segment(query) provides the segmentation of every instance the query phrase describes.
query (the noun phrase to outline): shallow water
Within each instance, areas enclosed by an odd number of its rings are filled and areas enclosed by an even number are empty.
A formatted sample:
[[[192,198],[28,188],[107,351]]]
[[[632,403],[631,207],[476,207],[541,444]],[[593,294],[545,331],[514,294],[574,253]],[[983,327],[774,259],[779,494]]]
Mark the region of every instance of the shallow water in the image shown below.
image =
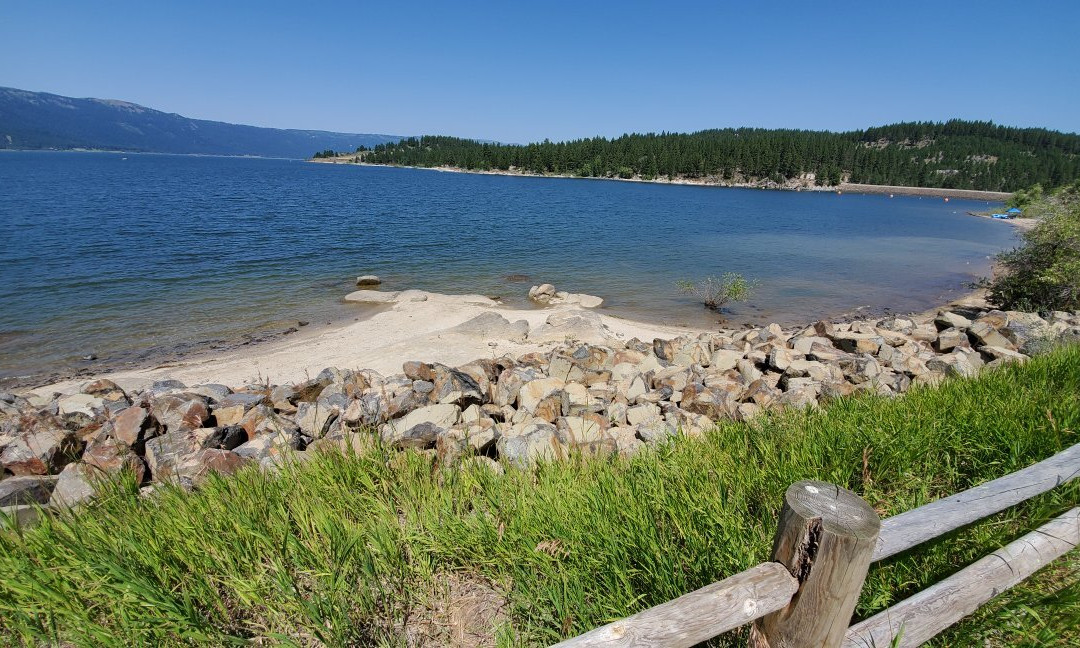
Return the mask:
[[[293,327],[300,320],[322,323],[359,317],[359,307],[341,303],[357,274],[380,274],[386,289],[417,288],[447,293],[468,292],[497,295],[522,306],[531,284],[549,281],[561,289],[604,296],[611,313],[671,324],[714,325],[717,318],[677,291],[674,282],[735,271],[757,280],[759,287],[750,302],[735,306],[727,322],[760,321],[798,322],[864,309],[922,310],[964,291],[970,281],[989,272],[989,257],[1016,242],[1011,226],[965,215],[988,203],[924,198],[757,190],[447,173],[422,170],[313,164],[287,160],[97,153],[5,152],[0,157],[0,377],[36,375],[110,363],[150,361],[179,349],[203,349]],[[528,281],[508,281],[507,275],[528,275]],[[91,364],[80,358],[90,353],[99,357]]]

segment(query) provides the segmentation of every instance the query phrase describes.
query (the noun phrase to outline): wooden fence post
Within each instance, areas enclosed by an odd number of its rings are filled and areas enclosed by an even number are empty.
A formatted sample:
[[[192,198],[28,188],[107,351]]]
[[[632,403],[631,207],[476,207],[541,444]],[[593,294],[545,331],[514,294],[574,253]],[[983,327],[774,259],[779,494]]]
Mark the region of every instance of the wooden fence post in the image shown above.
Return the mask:
[[[801,481],[790,486],[786,493],[773,550],[773,560],[784,565],[801,585],[788,606],[756,621],[751,629],[750,644],[753,648],[833,648],[841,645],[863,585],[880,530],[880,517],[866,502],[852,492],[834,485],[816,481]]]

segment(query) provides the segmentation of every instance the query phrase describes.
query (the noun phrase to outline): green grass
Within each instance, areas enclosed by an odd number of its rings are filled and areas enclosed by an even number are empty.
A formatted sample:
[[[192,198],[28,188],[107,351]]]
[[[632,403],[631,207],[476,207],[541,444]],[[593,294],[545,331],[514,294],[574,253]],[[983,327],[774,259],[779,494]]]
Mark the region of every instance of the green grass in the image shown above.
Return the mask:
[[[488,605],[503,604],[499,644],[547,644],[670,599],[768,559],[782,493],[794,481],[813,477],[858,491],[886,517],[1030,465],[1080,441],[1080,347],[1060,348],[1029,363],[913,392],[901,399],[861,398],[838,401],[817,412],[789,413],[752,424],[725,423],[703,439],[683,439],[630,459],[577,459],[498,476],[481,470],[443,470],[429,455],[373,450],[356,456],[329,453],[273,477],[250,470],[230,479],[215,479],[194,495],[167,488],[144,500],[131,484],[118,484],[95,506],[27,530],[0,532],[0,642],[16,645],[69,642],[78,645],[292,644],[303,645],[403,645],[453,619],[457,595],[474,587],[488,594]],[[1080,502],[1080,490],[1075,483],[872,567],[856,615],[868,616],[942,578]],[[939,645],[1070,645],[1080,641],[1079,561],[1075,552],[940,637]],[[740,645],[744,635],[735,632],[716,641],[717,645]]]

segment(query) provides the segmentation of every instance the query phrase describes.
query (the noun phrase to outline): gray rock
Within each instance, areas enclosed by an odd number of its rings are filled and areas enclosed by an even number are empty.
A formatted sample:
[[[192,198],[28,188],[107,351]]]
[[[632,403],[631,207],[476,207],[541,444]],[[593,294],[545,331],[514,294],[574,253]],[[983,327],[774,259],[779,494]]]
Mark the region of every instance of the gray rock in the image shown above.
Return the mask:
[[[57,476],[33,475],[10,477],[0,481],[0,506],[9,506],[33,504],[39,504],[44,505],[48,503],[57,480]]]
[[[382,426],[379,433],[384,441],[400,448],[415,448],[424,449],[434,447],[437,438],[460,421],[461,409],[455,404],[437,404],[418,409],[401,418],[390,422]]]
[[[46,416],[22,418],[20,430],[24,430],[6,445],[0,453],[0,468],[14,475],[34,475],[55,474],[81,454],[83,444],[71,431],[62,428],[53,418]]]
[[[106,412],[104,400],[99,397],[87,394],[75,394],[60,398],[58,402],[59,416],[67,423],[75,428],[81,428],[96,422],[104,421]]]
[[[564,458],[567,454],[567,450],[560,440],[557,429],[554,425],[547,423],[537,423],[533,422],[514,426],[505,434],[499,437],[496,446],[499,456],[514,465],[527,466],[539,461],[549,461]]]
[[[165,481],[175,476],[177,467],[192,455],[198,451],[201,445],[201,438],[191,431],[184,431],[168,432],[145,442],[145,458],[151,472],[151,477],[157,481]]]
[[[188,390],[191,393],[205,397],[210,403],[219,403],[230,395],[232,391],[229,387],[219,384],[206,384],[193,387]]]
[[[167,432],[188,431],[201,428],[209,418],[209,411],[205,399],[201,396],[190,394],[171,394],[154,398],[151,402],[151,413]]]
[[[378,276],[374,275],[364,275],[357,277],[356,287],[376,286],[380,285],[382,282]]]
[[[297,405],[296,422],[301,432],[306,435],[315,438],[319,438],[326,434],[330,427],[341,414],[341,410],[322,402],[313,403],[302,402]]]
[[[95,495],[94,480],[99,478],[94,468],[82,463],[72,463],[65,467],[60,474],[50,499],[50,505],[57,508],[72,507],[92,499]]]
[[[967,318],[957,313],[949,311],[940,311],[933,322],[939,330],[943,330],[951,328],[962,329],[966,329],[971,326],[972,322]]]
[[[481,314],[463,323],[449,329],[449,332],[485,339],[502,339],[514,341],[519,341],[525,339],[529,332],[529,325],[527,320],[509,321],[498,313],[489,311]]]

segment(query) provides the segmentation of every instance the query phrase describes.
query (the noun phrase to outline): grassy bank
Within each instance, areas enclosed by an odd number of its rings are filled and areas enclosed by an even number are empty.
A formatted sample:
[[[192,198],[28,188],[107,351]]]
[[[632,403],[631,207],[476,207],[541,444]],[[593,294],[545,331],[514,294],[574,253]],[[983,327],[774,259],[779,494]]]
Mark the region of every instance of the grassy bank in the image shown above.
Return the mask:
[[[1071,347],[968,381],[956,380],[894,400],[867,398],[838,401],[817,412],[790,413],[751,424],[725,423],[703,439],[685,439],[629,459],[577,460],[499,475],[482,470],[441,470],[425,455],[369,451],[357,456],[330,454],[272,477],[252,471],[211,483],[193,496],[167,488],[144,500],[132,485],[119,485],[94,507],[22,532],[0,532],[0,641],[15,645],[65,641],[79,645],[279,644],[320,645],[475,645],[479,641],[531,645],[553,642],[692,590],[767,559],[783,490],[802,478],[823,479],[856,490],[886,517],[1008,473],[1080,441],[1080,348]],[[930,584],[1079,502],[1080,488],[1073,484],[872,568],[857,614],[868,615]],[[1065,645],[1080,639],[1080,560],[1076,552],[943,636],[941,645]],[[717,643],[738,645],[743,639],[733,634]]]

